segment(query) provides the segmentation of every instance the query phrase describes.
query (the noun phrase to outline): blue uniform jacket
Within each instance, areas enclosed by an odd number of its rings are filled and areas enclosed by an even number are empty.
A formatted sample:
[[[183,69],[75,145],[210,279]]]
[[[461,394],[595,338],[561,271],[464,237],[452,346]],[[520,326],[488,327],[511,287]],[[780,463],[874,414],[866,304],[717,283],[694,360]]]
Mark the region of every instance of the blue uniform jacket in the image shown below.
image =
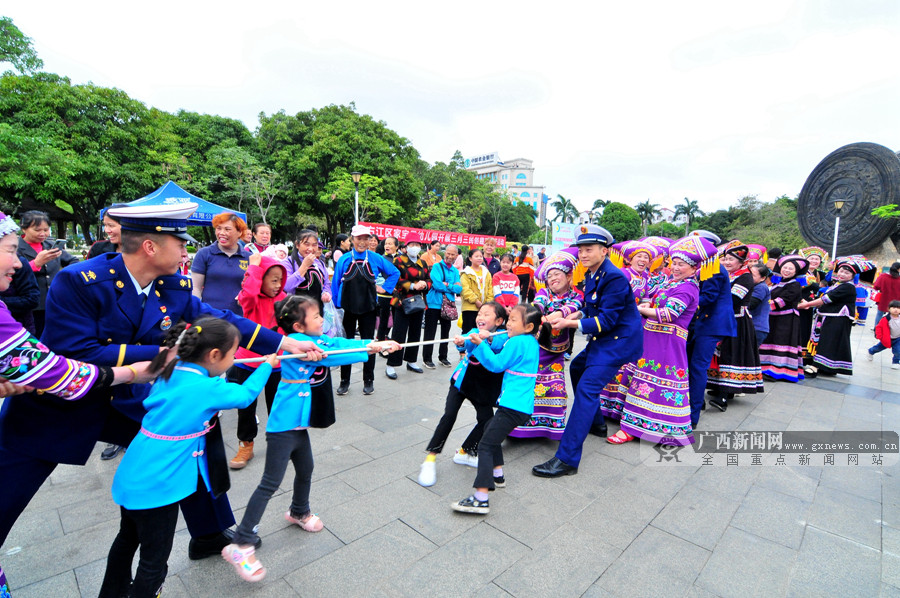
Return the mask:
[[[690,326],[690,333],[695,336],[709,336],[732,337],[737,336],[737,326],[732,304],[731,287],[728,273],[723,266],[720,266],[720,272],[709,279],[700,283],[700,292],[698,309]]]
[[[214,309],[191,295],[191,279],[178,275],[164,276],[157,279],[144,308],[120,254],[107,253],[61,270],[52,283],[47,299],[47,325],[41,339],[49,348],[60,355],[98,365],[115,366],[151,359],[157,354],[166,330],[181,319],[192,321],[207,315],[225,319],[236,325],[242,335],[241,345],[263,355],[275,352],[283,339],[281,335],[228,311]],[[85,464],[108,419],[111,393],[113,407],[135,422],[141,422],[145,413],[143,404],[151,385],[139,385],[119,385],[101,392],[92,392],[77,402],[64,401],[49,395],[24,395],[5,401],[0,412],[0,444],[32,456],[58,463]],[[118,430],[123,426],[117,427],[104,438],[120,437]],[[127,435],[118,442],[127,442],[131,437]]]
[[[461,386],[469,364],[469,358],[461,360],[451,375],[451,381],[458,390],[461,390]],[[488,344],[494,353],[501,351],[508,338],[506,333],[491,337]],[[469,355],[473,355],[476,345],[467,339],[471,334],[475,334],[480,332],[476,327],[465,334],[466,341],[462,347],[456,347],[461,352],[465,352]]]
[[[386,279],[382,285],[387,295],[392,294],[400,276],[400,272],[393,263],[384,257],[372,251],[368,251],[361,253],[352,249],[342,255],[335,266],[332,278],[332,300],[337,308],[341,308],[341,293],[342,279],[350,265],[350,261],[364,259],[365,253],[375,278],[381,274]]]
[[[582,332],[588,337],[587,354],[587,367],[593,366],[620,365],[637,360],[643,353],[643,322],[637,309],[632,290],[626,276],[606,258],[594,273],[587,271],[585,279],[583,317],[580,322]]]
[[[503,373],[502,388],[498,402],[499,406],[527,414],[533,414],[535,388],[539,361],[539,344],[535,337],[529,334],[521,334],[509,338],[500,353],[494,353],[490,345],[484,341],[475,348],[473,356],[488,370],[497,373]]]
[[[241,384],[229,383],[221,377],[211,377],[206,369],[195,363],[178,362],[169,381],[158,380],[144,402],[147,412],[142,421],[142,428],[130,445],[117,469],[112,486],[112,495],[115,502],[128,509],[149,509],[176,503],[197,491],[199,475],[210,491],[205,434],[210,428],[210,420],[222,409],[244,408],[250,405],[264,388],[272,370],[270,365],[263,363]]]
[[[299,333],[294,333],[289,337],[297,340],[314,342],[325,351],[358,348],[358,352],[326,356],[318,362],[308,362],[297,359],[288,359],[281,362],[282,378],[277,390],[266,427],[267,432],[283,432],[309,426],[311,407],[311,390],[309,379],[318,367],[331,367],[368,361],[369,356],[367,350],[368,341],[325,336],[314,337]]]
[[[426,301],[428,307],[434,309],[440,309],[442,306],[442,300],[445,296],[450,301],[455,303],[455,299],[456,295],[462,293],[461,276],[459,271],[453,266],[447,266],[445,262],[442,260],[430,268],[430,276],[432,283],[432,288],[427,292]]]

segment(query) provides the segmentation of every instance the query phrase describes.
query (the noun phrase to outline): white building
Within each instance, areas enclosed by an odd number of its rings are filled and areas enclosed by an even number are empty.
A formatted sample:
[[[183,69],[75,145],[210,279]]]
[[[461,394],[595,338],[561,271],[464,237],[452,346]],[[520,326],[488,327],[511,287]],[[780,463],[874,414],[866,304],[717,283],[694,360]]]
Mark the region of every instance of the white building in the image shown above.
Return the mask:
[[[534,169],[532,160],[521,158],[505,161],[501,161],[497,152],[493,152],[465,159],[465,168],[475,173],[476,177],[491,182],[497,191],[508,194],[514,205],[518,202],[524,202],[532,206],[538,215],[536,221],[542,228],[546,221],[546,209],[549,198],[544,192],[545,187],[534,184]]]
[[[675,210],[664,207],[659,209],[660,215],[654,217],[651,224],[656,224],[664,221],[676,225],[683,226],[687,221],[686,217],[682,214],[675,218]]]

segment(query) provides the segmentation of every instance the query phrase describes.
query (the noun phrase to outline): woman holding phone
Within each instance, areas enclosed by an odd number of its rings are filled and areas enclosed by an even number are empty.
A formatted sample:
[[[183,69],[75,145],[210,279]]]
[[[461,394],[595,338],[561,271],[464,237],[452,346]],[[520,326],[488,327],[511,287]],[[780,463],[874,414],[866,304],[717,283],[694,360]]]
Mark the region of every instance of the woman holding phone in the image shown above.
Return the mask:
[[[49,215],[45,212],[33,210],[22,214],[21,222],[22,234],[18,243],[18,255],[31,266],[37,280],[40,294],[38,307],[33,312],[37,334],[38,338],[42,334],[45,322],[45,305],[48,288],[53,279],[62,268],[80,260],[76,257],[70,254],[65,250],[65,239],[54,241],[47,240],[50,234],[50,224]]]

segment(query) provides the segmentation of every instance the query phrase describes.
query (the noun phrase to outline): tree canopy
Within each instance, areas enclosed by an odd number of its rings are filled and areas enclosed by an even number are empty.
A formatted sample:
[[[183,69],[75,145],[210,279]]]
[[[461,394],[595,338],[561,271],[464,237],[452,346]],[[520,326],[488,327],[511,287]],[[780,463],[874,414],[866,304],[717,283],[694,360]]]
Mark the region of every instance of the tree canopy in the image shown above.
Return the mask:
[[[43,62],[38,56],[33,47],[31,38],[26,36],[17,28],[9,17],[0,17],[0,63],[9,63],[21,74],[31,73],[43,69]]]
[[[599,221],[599,225],[606,229],[612,234],[616,242],[631,240],[641,237],[641,219],[636,210],[628,205],[616,202],[610,202],[605,208]]]

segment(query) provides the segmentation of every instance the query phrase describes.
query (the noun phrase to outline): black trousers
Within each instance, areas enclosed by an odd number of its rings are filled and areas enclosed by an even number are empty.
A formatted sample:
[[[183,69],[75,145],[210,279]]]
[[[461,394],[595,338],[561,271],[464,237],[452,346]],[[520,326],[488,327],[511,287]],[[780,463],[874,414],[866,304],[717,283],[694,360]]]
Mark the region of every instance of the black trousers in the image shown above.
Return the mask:
[[[503,407],[499,407],[494,415],[485,426],[483,435],[478,447],[478,469],[473,487],[494,490],[493,468],[504,465],[501,444],[513,429],[528,422],[531,415]]]
[[[258,434],[257,411],[258,398],[247,407],[238,409],[237,435],[238,441],[252,442]],[[274,400],[278,385],[281,379],[281,371],[277,370],[272,372],[265,386],[265,399],[267,414],[271,413],[272,404]],[[243,384],[255,370],[233,366],[229,369],[226,377],[229,382]]]
[[[373,340],[375,334],[376,310],[371,311],[363,314],[354,314],[345,311],[343,322],[346,338],[352,339],[358,326],[361,339],[366,340]],[[371,354],[363,367],[363,382],[374,382],[375,354]],[[341,384],[350,382],[351,369],[352,365],[343,365],[341,368]]]
[[[121,516],[120,530],[109,551],[106,571],[98,598],[119,598],[123,596],[134,598],[151,598],[156,596],[166,577],[168,569],[167,561],[171,551],[178,515],[178,503],[150,509],[130,510],[120,506]],[[137,569],[133,581],[131,573],[133,557],[140,546],[140,555]]]
[[[424,311],[408,315],[404,313],[402,306],[396,306],[393,313],[393,328],[391,336],[393,340],[399,343],[418,342],[421,336]],[[406,347],[401,354],[400,350],[388,356],[387,365],[393,367],[401,365],[404,361],[412,363],[417,362],[419,347]]]
[[[391,297],[378,296],[378,308],[377,306],[378,323],[377,334],[375,338],[378,340],[386,340],[390,330],[391,302]]]
[[[429,308],[425,311],[424,341],[430,341],[435,339],[438,325],[440,323],[440,339],[448,339],[452,322],[440,317],[441,311],[439,308]],[[427,362],[432,362],[434,345],[426,345],[422,347],[423,360]],[[446,360],[448,356],[448,342],[443,342],[439,344],[438,359]]]
[[[427,452],[441,453],[445,443],[455,424],[460,408],[465,400],[470,400],[475,408],[477,422],[461,446],[468,454],[477,455],[477,449],[482,437],[485,424],[493,417],[494,411],[491,405],[483,404],[473,401],[451,384],[446,400],[444,413],[440,420],[426,449]]]

